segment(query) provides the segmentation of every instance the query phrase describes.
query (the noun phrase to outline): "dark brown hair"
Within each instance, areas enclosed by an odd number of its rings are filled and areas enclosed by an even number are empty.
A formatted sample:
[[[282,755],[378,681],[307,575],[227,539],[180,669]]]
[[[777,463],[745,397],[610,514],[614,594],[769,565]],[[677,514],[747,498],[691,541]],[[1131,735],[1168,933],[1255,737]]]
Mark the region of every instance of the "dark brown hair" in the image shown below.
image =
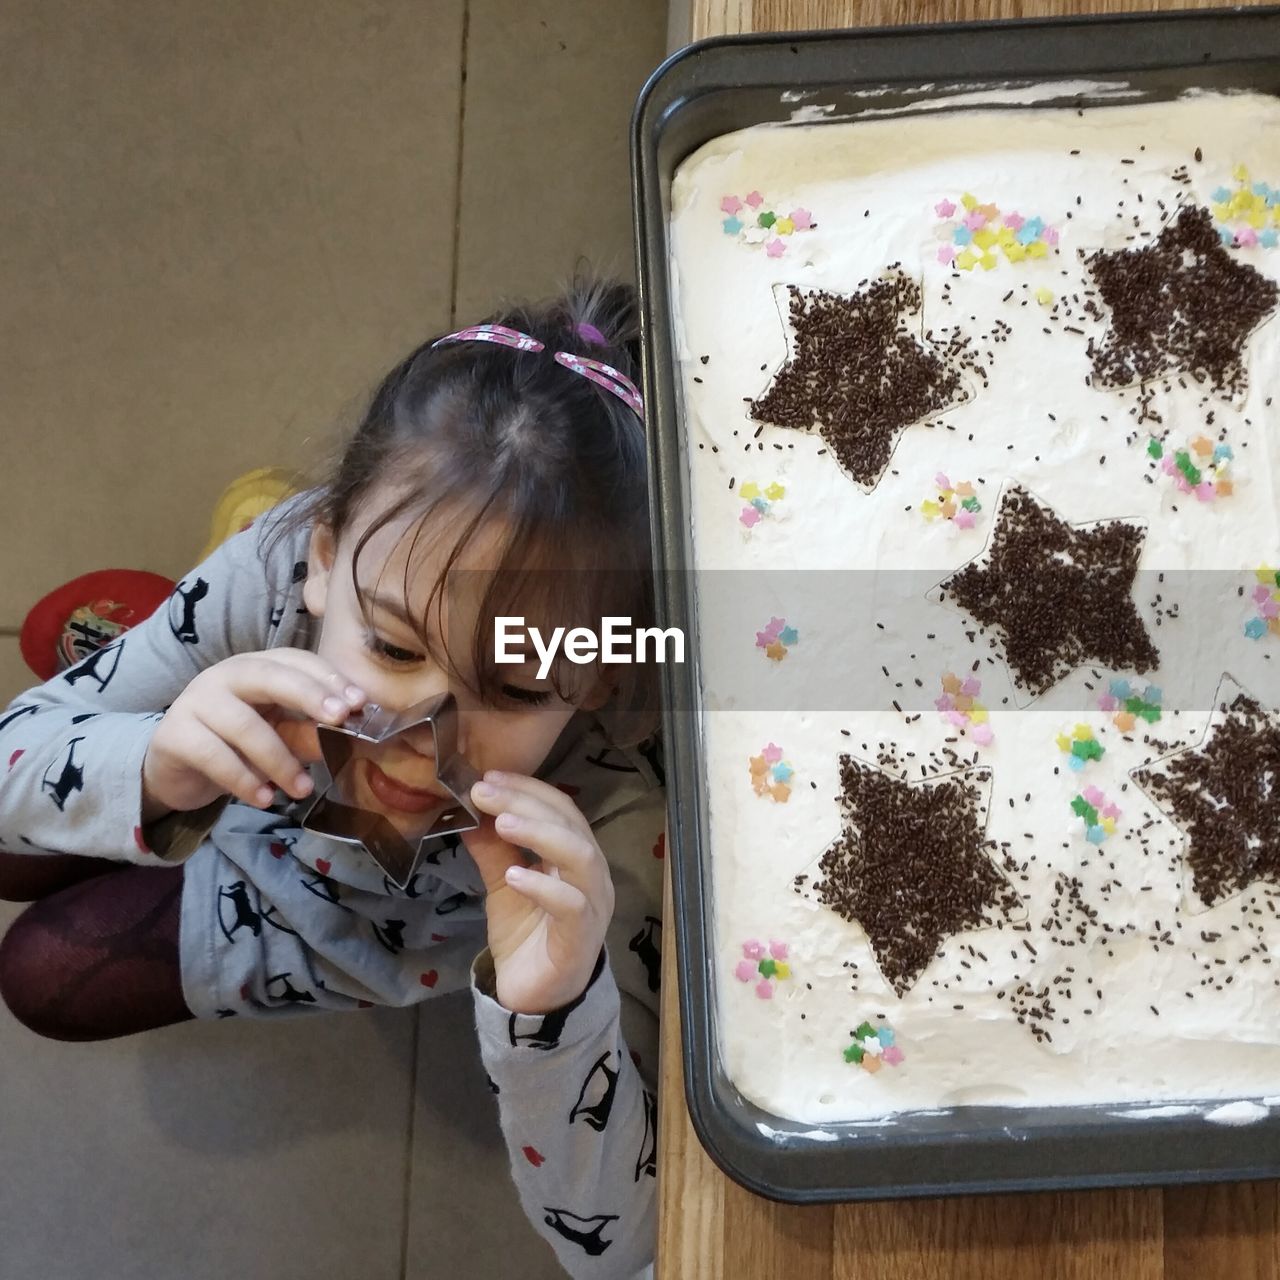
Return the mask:
[[[407,516],[416,523],[404,585],[408,605],[408,566],[420,537],[445,550],[443,576],[434,584],[418,632],[423,644],[450,674],[486,701],[501,702],[502,667],[494,662],[492,620],[499,615],[523,616],[529,625],[599,628],[607,615],[629,616],[635,628],[655,625],[643,423],[617,396],[555,362],[553,352],[565,351],[601,360],[638,382],[638,318],[634,290],[626,285],[580,277],[553,302],[511,307],[487,319],[539,338],[546,350],[531,353],[485,342],[423,343],[385,376],[354,431],[314,485],[275,519],[268,546],[286,533],[319,522],[339,538],[374,488],[386,484],[401,495],[363,534],[353,550],[353,578],[364,543],[381,527]],[[439,605],[451,570],[474,535],[496,517],[503,524],[492,571],[486,571],[476,635],[469,637],[471,682],[450,653],[459,637],[446,637],[445,654],[436,653],[428,620]],[[659,681],[652,662],[580,668],[572,678],[561,665],[551,675],[561,697],[586,677],[607,678],[614,692],[598,716],[616,745],[635,745],[659,728]]]

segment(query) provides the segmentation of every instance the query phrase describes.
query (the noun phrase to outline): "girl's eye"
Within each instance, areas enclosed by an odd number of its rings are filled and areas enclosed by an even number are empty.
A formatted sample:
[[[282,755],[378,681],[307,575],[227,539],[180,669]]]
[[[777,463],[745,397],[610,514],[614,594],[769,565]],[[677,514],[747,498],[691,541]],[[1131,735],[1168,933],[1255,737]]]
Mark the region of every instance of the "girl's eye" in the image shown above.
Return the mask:
[[[423,655],[389,644],[373,633],[369,633],[366,637],[366,646],[369,650],[393,663],[407,664],[417,662],[422,660]]]
[[[551,695],[549,691],[528,689],[508,684],[501,687],[503,695],[515,701],[528,705],[543,705],[549,700]]]

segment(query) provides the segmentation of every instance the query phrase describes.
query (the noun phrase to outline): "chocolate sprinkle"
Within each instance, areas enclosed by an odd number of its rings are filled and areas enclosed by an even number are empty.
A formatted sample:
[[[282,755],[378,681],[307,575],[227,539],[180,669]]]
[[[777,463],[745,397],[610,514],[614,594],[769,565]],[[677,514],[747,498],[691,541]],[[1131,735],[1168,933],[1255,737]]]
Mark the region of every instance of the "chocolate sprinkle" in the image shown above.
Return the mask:
[[[1247,385],[1242,349],[1249,335],[1275,309],[1280,291],[1275,283],[1226,252],[1207,209],[1186,205],[1152,244],[1139,249],[1096,252],[1084,259],[1104,303],[1110,308],[1110,328],[1101,344],[1091,338],[1088,345],[1097,385],[1114,387],[1134,385],[1179,370],[1222,393],[1237,394]]]
[[[807,431],[816,426],[840,464],[859,485],[874,486],[887,466],[899,433],[906,427],[965,399],[960,369],[974,366],[967,339],[954,334],[946,341],[923,341],[908,328],[906,317],[920,314],[922,302],[921,286],[895,270],[851,296],[818,290],[806,293],[790,286],[790,319],[794,334],[793,354],[775,376],[763,395],[749,404],[752,418],[776,426]]]
[[[1199,746],[1188,748],[1152,765],[1133,771],[1132,776],[1189,838],[1185,857],[1192,873],[1194,891],[1209,907],[1260,880],[1280,885],[1280,827],[1275,806],[1280,796],[1280,720],[1243,691],[1224,709],[1226,715]]]
[[[1158,666],[1159,655],[1130,597],[1145,534],[1138,526],[1114,520],[1086,529],[1069,525],[1020,486],[1013,485],[1002,500],[988,552],[942,583],[941,589],[983,625],[998,630],[1004,642],[1006,660],[1017,684],[1039,696],[1078,665],[1092,661],[1112,669],[1146,672]]]
[[[1020,897],[991,860],[997,845],[985,837],[981,790],[974,779],[989,776],[979,771],[913,784],[895,778],[849,755],[840,755],[843,833],[824,853],[819,864],[823,877],[812,885],[819,900],[846,920],[859,923],[866,931],[882,973],[900,997],[913,986],[947,937],[994,922],[993,915],[1007,916],[1021,907]]]

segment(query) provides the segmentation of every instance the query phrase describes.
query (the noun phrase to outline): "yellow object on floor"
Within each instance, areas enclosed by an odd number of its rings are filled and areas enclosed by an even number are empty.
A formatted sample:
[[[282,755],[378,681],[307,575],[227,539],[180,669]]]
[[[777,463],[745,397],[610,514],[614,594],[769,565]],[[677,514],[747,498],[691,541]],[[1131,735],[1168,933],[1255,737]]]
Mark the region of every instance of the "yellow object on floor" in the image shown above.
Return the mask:
[[[257,517],[297,491],[288,472],[280,468],[259,468],[246,473],[234,480],[223,493],[214,510],[209,541],[201,554],[202,561],[229,537],[247,527]]]

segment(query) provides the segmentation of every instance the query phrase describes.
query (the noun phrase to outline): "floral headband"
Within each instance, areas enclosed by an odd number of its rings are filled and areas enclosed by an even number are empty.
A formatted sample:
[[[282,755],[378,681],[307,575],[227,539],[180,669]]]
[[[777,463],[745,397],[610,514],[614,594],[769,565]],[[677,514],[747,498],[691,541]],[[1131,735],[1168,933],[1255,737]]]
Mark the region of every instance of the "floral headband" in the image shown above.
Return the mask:
[[[555,351],[554,358],[560,365],[590,380],[616,396],[643,419],[643,403],[641,395],[632,381],[616,369],[600,361],[565,351]],[[437,340],[432,347],[451,342],[479,341],[498,344],[529,352],[545,350],[544,344],[534,337],[504,326],[492,324],[481,324],[464,328]],[[576,330],[585,340],[604,345],[604,337],[596,327],[586,323],[575,326]]]

